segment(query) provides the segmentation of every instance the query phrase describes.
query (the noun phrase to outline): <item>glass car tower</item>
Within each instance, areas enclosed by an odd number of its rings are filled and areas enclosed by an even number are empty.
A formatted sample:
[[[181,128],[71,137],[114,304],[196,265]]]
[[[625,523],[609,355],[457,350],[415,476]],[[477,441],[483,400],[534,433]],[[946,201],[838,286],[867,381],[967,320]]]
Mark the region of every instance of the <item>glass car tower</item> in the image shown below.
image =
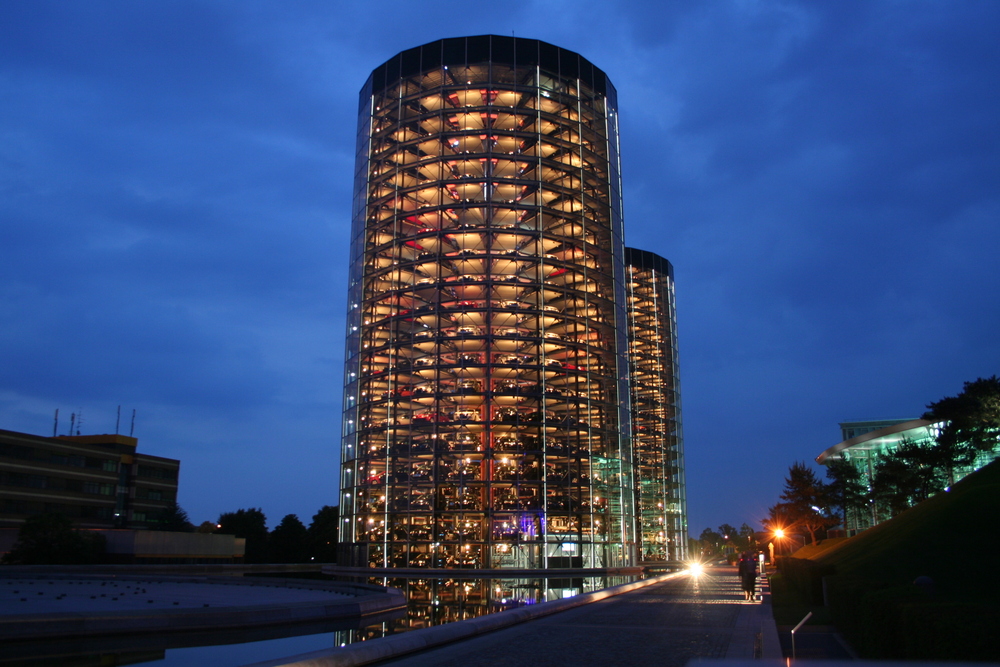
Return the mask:
[[[687,520],[676,323],[676,311],[673,268],[669,261],[651,252],[626,247],[625,253],[629,285],[628,299],[630,379],[637,510],[636,515],[642,561],[682,561],[687,559]]]
[[[493,568],[614,567],[632,565],[638,560],[628,380],[627,297],[620,191],[616,94],[605,74],[579,55],[540,41],[510,37],[480,36],[441,40],[402,52],[375,70],[361,91],[352,232],[341,491],[341,564],[370,567],[464,567]]]

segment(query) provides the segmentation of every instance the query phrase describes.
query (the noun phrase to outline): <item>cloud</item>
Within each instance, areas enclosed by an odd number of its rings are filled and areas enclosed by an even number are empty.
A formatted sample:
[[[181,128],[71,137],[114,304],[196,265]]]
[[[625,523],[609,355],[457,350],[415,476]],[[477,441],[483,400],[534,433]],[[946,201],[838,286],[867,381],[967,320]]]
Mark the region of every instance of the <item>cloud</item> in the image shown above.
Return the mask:
[[[291,512],[307,519],[321,504],[335,503],[347,265],[359,89],[373,68],[400,50],[450,35],[495,33],[537,38],[577,51],[610,75],[619,93],[627,244],[667,256],[676,268],[691,525],[741,524],[777,498],[788,464],[812,458],[839,438],[838,419],[916,416],[928,402],[960,390],[962,381],[997,373],[1000,279],[993,269],[998,215],[998,4],[749,2],[617,3],[514,2],[499,14],[462,12],[443,0],[415,6],[393,0],[373,11],[362,3],[53,2],[7,3],[0,7],[0,318],[0,427],[46,434],[55,407],[88,414],[85,424],[109,430],[117,404],[137,408],[143,451],[182,458],[182,503],[200,519],[243,506],[262,506],[274,519]],[[230,475],[218,473],[236,455]]]

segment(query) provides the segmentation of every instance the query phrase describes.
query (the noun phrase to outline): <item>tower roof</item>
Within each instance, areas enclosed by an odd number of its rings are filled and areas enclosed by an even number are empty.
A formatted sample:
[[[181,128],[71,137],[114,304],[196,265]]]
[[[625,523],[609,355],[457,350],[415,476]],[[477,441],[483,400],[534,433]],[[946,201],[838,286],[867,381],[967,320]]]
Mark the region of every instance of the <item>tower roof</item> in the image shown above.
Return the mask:
[[[657,254],[652,252],[634,248],[625,247],[625,261],[627,265],[649,270],[668,275],[672,280],[673,276],[673,266],[668,260]]]
[[[390,81],[442,66],[459,66],[487,62],[502,63],[517,66],[537,66],[544,70],[569,79],[580,79],[596,92],[606,96],[614,96],[614,88],[606,74],[585,58],[574,52],[539,40],[524,38],[493,35],[482,35],[441,39],[403,51],[373,70],[369,80],[374,90],[385,87]]]

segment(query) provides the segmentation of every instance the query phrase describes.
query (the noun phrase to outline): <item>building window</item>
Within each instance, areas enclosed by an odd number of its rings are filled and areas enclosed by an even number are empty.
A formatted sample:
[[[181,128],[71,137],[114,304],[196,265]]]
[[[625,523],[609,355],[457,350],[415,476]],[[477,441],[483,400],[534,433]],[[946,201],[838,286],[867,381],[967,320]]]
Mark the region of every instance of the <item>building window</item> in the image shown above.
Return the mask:
[[[48,478],[42,475],[8,472],[0,473],[0,485],[25,487],[36,488],[48,488]]]
[[[175,469],[162,468],[139,464],[137,474],[139,477],[172,480],[177,480],[177,470]]]
[[[29,447],[7,444],[0,444],[0,457],[13,458],[23,460],[32,460],[34,457],[34,451]]]
[[[86,457],[86,468],[99,469],[108,472],[116,472],[118,467],[117,461],[110,459],[91,457]]]
[[[80,467],[86,467],[86,460],[83,456],[52,453],[49,457],[49,463],[57,465]]]

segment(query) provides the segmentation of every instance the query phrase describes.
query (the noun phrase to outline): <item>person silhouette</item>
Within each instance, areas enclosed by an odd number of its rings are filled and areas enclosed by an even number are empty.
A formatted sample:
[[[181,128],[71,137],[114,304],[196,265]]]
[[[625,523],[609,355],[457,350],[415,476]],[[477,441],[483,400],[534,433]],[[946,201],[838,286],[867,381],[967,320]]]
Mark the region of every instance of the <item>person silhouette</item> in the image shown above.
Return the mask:
[[[754,600],[757,572],[757,563],[755,558],[748,552],[742,552],[738,567],[738,575],[741,582],[741,586],[745,596],[745,600],[750,601]]]

